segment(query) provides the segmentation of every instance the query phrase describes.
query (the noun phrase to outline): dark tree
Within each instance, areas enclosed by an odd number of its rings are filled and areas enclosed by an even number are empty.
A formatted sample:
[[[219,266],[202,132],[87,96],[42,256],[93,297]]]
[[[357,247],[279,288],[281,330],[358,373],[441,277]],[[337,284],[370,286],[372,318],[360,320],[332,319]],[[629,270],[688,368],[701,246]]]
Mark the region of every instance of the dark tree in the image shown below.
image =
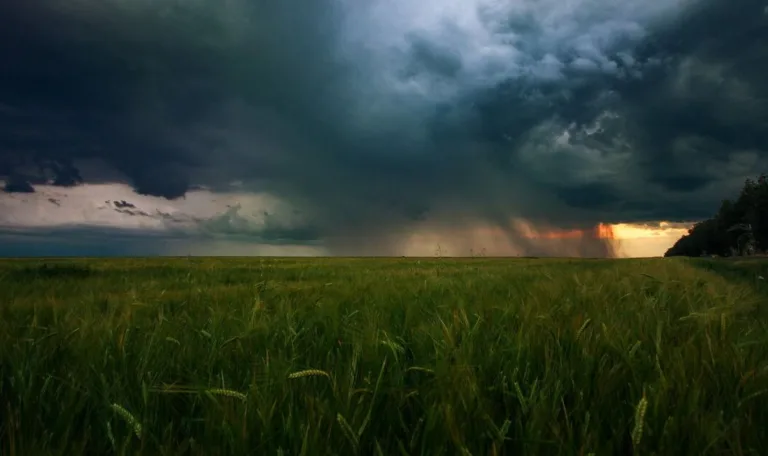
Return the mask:
[[[722,256],[751,254],[757,251],[768,251],[768,177],[763,174],[757,180],[747,179],[740,193],[735,201],[724,200],[714,217],[696,224],[666,252],[664,256],[700,256],[710,254]]]

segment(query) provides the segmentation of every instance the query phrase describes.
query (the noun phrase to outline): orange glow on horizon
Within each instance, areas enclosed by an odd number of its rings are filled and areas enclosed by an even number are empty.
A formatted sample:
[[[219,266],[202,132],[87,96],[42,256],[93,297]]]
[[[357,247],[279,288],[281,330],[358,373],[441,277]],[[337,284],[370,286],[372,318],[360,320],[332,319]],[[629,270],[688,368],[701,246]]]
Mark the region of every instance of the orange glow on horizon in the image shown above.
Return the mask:
[[[596,226],[595,230],[595,234],[598,239],[608,239],[612,240],[616,239],[615,233],[612,225],[600,223]]]
[[[592,229],[584,229],[537,231],[531,228],[524,230],[524,236],[533,239],[578,239],[588,237],[599,239],[616,240],[614,229],[614,225],[600,223]]]
[[[592,229],[578,230],[580,229],[564,230],[538,228],[522,220],[517,220],[516,226],[521,234],[527,239],[562,241],[572,241],[580,239],[597,239],[610,241],[618,257],[647,257],[660,256],[679,239],[686,234],[692,224],[674,224],[664,221],[647,224],[619,223],[615,224],[599,223]]]
[[[603,252],[612,251],[614,256],[619,258],[636,257],[659,257],[681,237],[686,234],[689,226],[685,224],[658,222],[643,224],[622,223],[616,224],[600,223],[590,229],[578,229],[564,230],[548,226],[536,225],[523,219],[512,219],[510,223],[513,235],[502,227],[482,224],[459,225],[451,228],[430,226],[425,226],[410,233],[400,246],[402,254],[408,256],[432,256],[438,245],[443,255],[458,256],[478,252],[492,256],[509,256],[532,255],[531,252],[544,252],[544,255],[582,257],[595,255],[600,256]],[[529,243],[515,241],[515,235],[531,241]],[[532,253],[540,257],[540,253]]]

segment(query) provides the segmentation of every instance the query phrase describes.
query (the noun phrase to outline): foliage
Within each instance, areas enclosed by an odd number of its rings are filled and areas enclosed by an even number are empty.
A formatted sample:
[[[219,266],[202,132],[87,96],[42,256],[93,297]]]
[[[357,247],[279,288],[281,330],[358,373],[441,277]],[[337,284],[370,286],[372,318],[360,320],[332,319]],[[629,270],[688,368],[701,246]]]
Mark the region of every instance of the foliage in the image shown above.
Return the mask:
[[[526,260],[476,259],[265,259],[45,260],[0,260],[0,454],[294,455],[613,454],[762,454],[768,446],[768,356],[765,296],[754,280],[728,280],[701,260]]]
[[[684,236],[666,252],[664,256],[696,256],[711,255],[726,256],[751,254],[755,251],[768,251],[768,178],[763,174],[757,180],[747,179],[736,201],[727,200],[723,201],[716,215],[712,218],[696,224],[689,230],[688,234]]]

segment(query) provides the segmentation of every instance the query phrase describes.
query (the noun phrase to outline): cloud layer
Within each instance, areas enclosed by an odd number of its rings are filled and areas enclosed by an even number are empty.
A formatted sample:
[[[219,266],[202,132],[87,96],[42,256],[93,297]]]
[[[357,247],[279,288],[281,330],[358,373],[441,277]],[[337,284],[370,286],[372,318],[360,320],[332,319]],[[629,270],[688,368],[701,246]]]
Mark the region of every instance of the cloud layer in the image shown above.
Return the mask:
[[[205,221],[205,229],[231,235],[245,234],[263,238],[297,237],[320,241],[332,253],[398,254],[414,231],[463,232],[461,228],[501,230],[504,241],[525,252],[548,249],[530,246],[515,219],[540,227],[589,228],[600,222],[685,221],[709,216],[721,198],[738,189],[744,178],[766,168],[768,141],[766,91],[768,20],[762,2],[746,0],[736,6],[724,0],[567,0],[410,0],[224,1],[79,0],[75,2],[33,1],[0,6],[0,175],[8,192],[30,191],[44,182],[64,187],[81,184],[126,183],[140,194],[176,199],[203,185],[212,191],[270,195],[283,203],[273,217],[294,220],[290,227],[275,223],[256,233],[223,207],[226,223]],[[597,240],[584,239],[574,254],[607,255],[610,249]]]

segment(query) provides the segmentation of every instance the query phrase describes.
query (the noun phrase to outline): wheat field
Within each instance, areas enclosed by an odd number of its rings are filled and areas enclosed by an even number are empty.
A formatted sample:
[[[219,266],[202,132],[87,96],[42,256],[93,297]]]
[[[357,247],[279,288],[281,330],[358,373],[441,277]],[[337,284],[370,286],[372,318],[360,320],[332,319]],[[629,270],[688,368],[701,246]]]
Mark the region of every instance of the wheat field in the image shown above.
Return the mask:
[[[391,259],[168,258],[162,259],[60,259],[0,260],[0,454],[7,455],[425,455],[764,455],[768,449],[768,285],[768,261],[658,259],[634,260],[500,259]]]

